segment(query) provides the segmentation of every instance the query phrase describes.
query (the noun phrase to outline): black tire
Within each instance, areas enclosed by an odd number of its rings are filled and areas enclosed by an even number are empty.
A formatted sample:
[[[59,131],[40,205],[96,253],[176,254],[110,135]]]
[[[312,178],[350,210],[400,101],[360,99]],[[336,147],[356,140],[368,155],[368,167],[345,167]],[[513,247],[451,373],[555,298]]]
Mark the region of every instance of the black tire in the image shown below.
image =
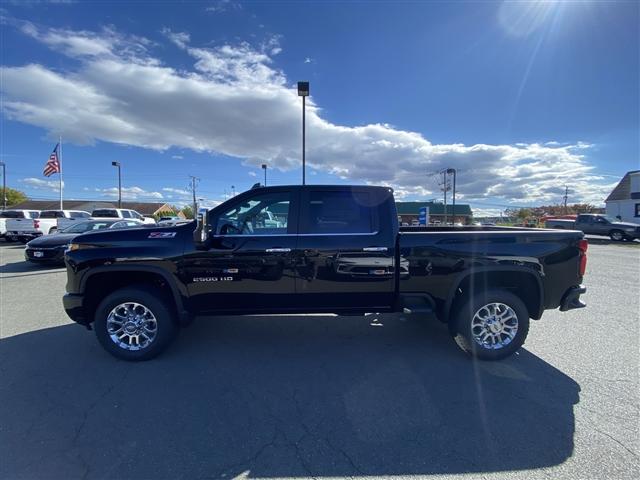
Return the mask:
[[[625,234],[623,231],[619,230],[613,230],[608,233],[612,241],[623,241],[625,238]]]
[[[108,295],[99,305],[95,313],[95,320],[93,326],[98,340],[104,349],[117,358],[129,361],[142,361],[152,359],[164,351],[176,337],[178,332],[178,326],[173,317],[172,310],[161,298],[160,292],[145,286],[133,286],[117,290]],[[112,310],[119,305],[128,302],[133,302],[143,305],[152,313],[156,321],[156,332],[154,340],[147,346],[138,350],[128,350],[116,344],[109,334],[107,320]]]
[[[449,323],[449,329],[455,341],[462,350],[476,358],[483,360],[498,360],[509,356],[519,349],[524,343],[529,329],[529,314],[526,307],[519,297],[506,290],[487,290],[465,300],[456,308]],[[498,303],[503,304],[511,308],[515,314],[517,322],[517,328],[516,333],[511,342],[500,348],[496,349],[485,347],[475,340],[472,331],[472,320],[482,307],[492,303]]]

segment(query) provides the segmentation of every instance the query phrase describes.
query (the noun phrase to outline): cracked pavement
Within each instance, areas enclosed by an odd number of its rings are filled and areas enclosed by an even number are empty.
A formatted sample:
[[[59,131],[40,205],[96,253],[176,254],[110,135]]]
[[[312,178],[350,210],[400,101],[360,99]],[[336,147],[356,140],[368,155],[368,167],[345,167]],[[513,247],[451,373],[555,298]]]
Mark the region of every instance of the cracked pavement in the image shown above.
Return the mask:
[[[638,376],[640,300],[640,248],[594,244],[589,249],[587,309],[564,313],[548,311],[540,322],[533,322],[526,346],[518,355],[500,363],[474,363],[464,356],[449,338],[445,326],[435,320],[388,315],[360,317],[306,316],[200,317],[164,355],[148,363],[130,364],[113,359],[100,348],[93,334],[67,320],[60,300],[65,284],[65,270],[33,267],[22,262],[22,247],[0,244],[0,479],[103,479],[362,478],[583,478],[634,479],[640,469]]]

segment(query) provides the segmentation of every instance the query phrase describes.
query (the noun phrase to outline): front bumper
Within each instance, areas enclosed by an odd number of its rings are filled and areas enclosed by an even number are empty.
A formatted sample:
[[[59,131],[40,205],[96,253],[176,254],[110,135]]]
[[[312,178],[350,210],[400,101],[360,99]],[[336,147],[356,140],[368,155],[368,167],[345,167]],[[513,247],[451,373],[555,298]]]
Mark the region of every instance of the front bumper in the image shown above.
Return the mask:
[[[560,311],[564,312],[573,309],[583,308],[586,307],[586,304],[580,300],[580,295],[586,293],[586,287],[582,285],[578,285],[569,288],[565,293],[561,301],[560,306]]]
[[[84,325],[88,325],[89,322],[86,316],[85,310],[83,306],[84,296],[81,294],[76,294],[66,293],[63,297],[63,304],[65,311],[70,318],[74,321],[80,324]]]

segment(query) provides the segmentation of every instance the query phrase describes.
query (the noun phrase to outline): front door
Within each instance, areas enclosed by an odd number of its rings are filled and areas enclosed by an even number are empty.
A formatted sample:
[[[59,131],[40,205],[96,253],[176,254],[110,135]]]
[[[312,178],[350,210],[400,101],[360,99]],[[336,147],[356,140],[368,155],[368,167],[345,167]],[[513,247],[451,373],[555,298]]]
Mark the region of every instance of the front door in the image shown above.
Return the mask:
[[[221,311],[266,312],[286,309],[295,291],[294,270],[294,257],[296,246],[296,195],[286,190],[261,192],[257,190],[240,195],[237,200],[222,210],[215,209],[210,220],[212,231],[212,242],[210,250],[193,252],[185,258],[184,270],[193,308],[197,311]]]

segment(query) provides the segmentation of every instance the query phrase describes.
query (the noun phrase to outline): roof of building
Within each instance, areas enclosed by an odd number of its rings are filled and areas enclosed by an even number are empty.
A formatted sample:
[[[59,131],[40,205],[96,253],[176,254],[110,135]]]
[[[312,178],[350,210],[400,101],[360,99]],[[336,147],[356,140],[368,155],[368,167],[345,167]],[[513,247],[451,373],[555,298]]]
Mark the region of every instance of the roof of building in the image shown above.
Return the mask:
[[[399,215],[418,215],[421,207],[429,207],[429,215],[444,215],[445,211],[443,203],[427,202],[403,202],[399,201],[395,203]],[[472,210],[468,204],[455,204],[455,215],[462,216],[472,216]],[[446,211],[448,215],[453,215],[453,205],[447,205]]]
[[[609,195],[605,201],[605,202],[619,200],[627,200],[631,198],[631,175],[633,174],[640,173],[640,170],[634,170],[626,173],[622,179]]]
[[[143,215],[152,215],[160,211],[168,211],[173,209],[170,204],[159,202],[132,202],[122,201],[122,208],[134,210]],[[117,202],[84,200],[64,200],[64,210],[82,210],[90,212],[96,209],[107,208],[117,208]],[[59,200],[28,200],[10,207],[13,209],[43,210],[59,210]]]

